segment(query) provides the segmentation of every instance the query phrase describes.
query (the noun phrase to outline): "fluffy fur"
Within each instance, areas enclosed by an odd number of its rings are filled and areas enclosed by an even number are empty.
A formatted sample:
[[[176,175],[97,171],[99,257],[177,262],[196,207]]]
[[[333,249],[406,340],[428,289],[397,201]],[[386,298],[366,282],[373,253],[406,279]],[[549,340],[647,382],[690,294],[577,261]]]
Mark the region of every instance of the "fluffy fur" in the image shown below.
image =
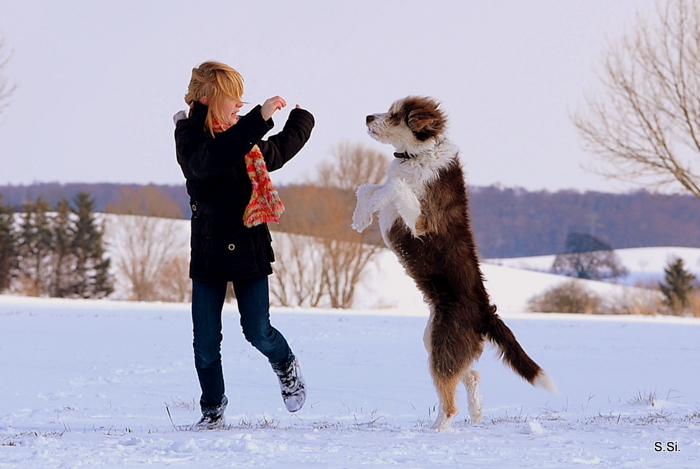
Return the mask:
[[[470,367],[480,357],[485,339],[497,346],[505,363],[531,384],[556,392],[554,384],[545,373],[522,349],[512,332],[498,316],[483,283],[468,213],[468,197],[462,168],[458,158],[458,148],[445,137],[446,118],[435,99],[411,96],[394,102],[387,113],[369,115],[366,119],[369,135],[380,142],[390,144],[396,149],[396,158],[388,167],[386,184],[380,185],[363,185],[357,189],[357,204],[353,217],[353,228],[361,232],[372,223],[374,213],[378,212],[382,236],[421,291],[430,309],[430,316],[423,339],[429,355],[430,370],[440,401],[440,409],[434,428],[441,430],[449,429],[457,410],[455,394],[460,381],[467,388],[470,418],[474,424],[481,420],[481,406],[478,386],[479,374]]]

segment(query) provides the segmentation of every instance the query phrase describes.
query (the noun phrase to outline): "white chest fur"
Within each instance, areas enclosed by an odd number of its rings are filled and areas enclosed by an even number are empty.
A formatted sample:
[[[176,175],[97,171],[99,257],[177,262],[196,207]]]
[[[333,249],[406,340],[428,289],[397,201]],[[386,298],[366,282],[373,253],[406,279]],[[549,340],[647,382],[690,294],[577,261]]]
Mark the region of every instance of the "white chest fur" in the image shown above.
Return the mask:
[[[361,232],[371,223],[373,213],[379,211],[380,228],[385,241],[388,245],[387,235],[397,218],[401,217],[413,234],[417,236],[415,226],[421,211],[421,201],[424,197],[427,186],[438,177],[439,171],[450,163],[459,150],[456,146],[445,140],[438,145],[434,150],[420,154],[408,159],[396,159],[390,165],[387,172],[387,182],[382,185],[364,185],[357,189],[357,204],[353,219],[353,228]]]

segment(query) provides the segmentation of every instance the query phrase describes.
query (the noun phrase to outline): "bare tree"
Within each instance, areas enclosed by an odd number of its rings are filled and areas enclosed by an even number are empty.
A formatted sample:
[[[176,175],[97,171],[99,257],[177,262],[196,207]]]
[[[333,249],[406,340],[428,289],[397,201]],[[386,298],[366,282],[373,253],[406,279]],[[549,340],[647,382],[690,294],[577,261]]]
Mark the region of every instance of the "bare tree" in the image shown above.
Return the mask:
[[[350,227],[350,223],[355,204],[355,191],[361,184],[380,184],[385,178],[389,160],[383,153],[359,144],[342,143],[334,150],[334,158],[320,164],[317,173],[316,183],[321,187],[334,188],[337,196],[328,201],[326,234],[321,241],[323,247],[322,268],[326,289],[333,308],[348,308],[352,306],[356,287],[360,281],[367,265],[374,260],[382,247],[366,242],[366,235],[358,233]]]
[[[604,53],[601,74],[604,97],[587,94],[584,108],[572,114],[572,120],[583,140],[585,148],[610,165],[606,169],[596,168],[597,172],[607,177],[657,188],[682,188],[700,198],[700,169],[697,164],[700,153],[700,6],[697,0],[669,0],[667,4],[657,3],[657,16],[652,22],[640,15],[637,19],[636,28],[616,43],[610,43]]]
[[[0,37],[0,114],[2,114],[3,109],[8,105],[5,103],[15,89],[15,86],[10,84],[8,80],[4,75],[3,71],[9,61],[11,54],[7,52],[6,45],[3,39]]]
[[[341,142],[332,151],[332,158],[321,162],[317,167],[315,177],[311,177],[311,183],[320,187],[335,188],[355,192],[358,186],[364,184],[379,184],[386,176],[386,170],[389,162],[387,158],[382,152],[363,145],[346,142]],[[354,198],[351,204],[354,208]]]
[[[276,250],[275,275],[272,279],[271,290],[273,298],[281,304],[307,306],[322,306],[326,304],[334,308],[347,308],[351,306],[357,286],[367,265],[374,259],[381,248],[377,245],[367,243],[367,234],[360,234],[350,228],[355,201],[355,190],[359,185],[367,183],[380,183],[385,176],[388,160],[383,154],[360,145],[343,143],[334,150],[333,157],[318,166],[316,175],[309,184],[288,189],[284,193],[288,213],[284,216],[280,228],[290,234],[285,241],[279,242]]]
[[[165,289],[171,291],[173,282],[178,285],[187,280],[187,272],[173,264],[182,253],[185,243],[178,226],[181,210],[169,195],[154,185],[149,185],[135,190],[124,188],[118,199],[106,207],[105,212],[122,215],[108,219],[108,230],[115,252],[115,265],[119,274],[130,283],[130,295],[133,300],[142,301],[162,300],[172,297],[172,291],[163,294],[164,280],[161,278],[169,266],[168,275],[178,275],[184,278],[178,280],[168,279],[171,285]],[[179,294],[180,298],[187,297],[188,293]]]
[[[326,293],[322,284],[321,270],[316,267],[320,262],[319,257],[321,253],[315,236],[319,234],[323,216],[318,209],[318,202],[324,198],[319,196],[318,188],[310,185],[279,188],[286,207],[286,212],[280,220],[280,225],[272,226],[285,234],[273,232],[275,251],[274,275],[270,279],[270,291],[273,303],[283,306],[319,307]]]
[[[275,304],[282,306],[320,307],[326,295],[326,289],[324,283],[323,270],[319,267],[322,263],[321,257],[323,253],[317,238],[303,235],[274,232],[273,237],[276,247],[275,251],[276,261],[274,265],[275,275],[271,276],[270,288],[272,299]]]
[[[165,263],[156,281],[156,290],[161,301],[180,302],[187,302],[191,301],[192,292],[191,283],[189,276],[189,257],[185,254],[171,256]]]
[[[332,308],[350,308],[353,302],[356,288],[361,279],[366,267],[376,256],[381,249],[378,245],[363,244],[360,239],[353,240],[331,239],[322,239],[322,243],[324,255],[322,261],[323,284],[325,285]]]

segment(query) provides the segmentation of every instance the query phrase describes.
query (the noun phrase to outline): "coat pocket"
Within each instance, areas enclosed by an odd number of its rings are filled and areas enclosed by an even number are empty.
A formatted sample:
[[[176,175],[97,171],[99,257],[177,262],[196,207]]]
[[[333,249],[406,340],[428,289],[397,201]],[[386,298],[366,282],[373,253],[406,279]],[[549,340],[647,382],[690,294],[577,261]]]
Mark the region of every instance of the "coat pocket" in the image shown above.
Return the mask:
[[[249,269],[255,265],[256,251],[254,242],[249,230],[241,226],[238,226],[232,223],[225,223],[221,226],[216,228],[213,232],[211,238],[211,252],[213,262],[219,265],[221,269],[225,270],[236,269]]]

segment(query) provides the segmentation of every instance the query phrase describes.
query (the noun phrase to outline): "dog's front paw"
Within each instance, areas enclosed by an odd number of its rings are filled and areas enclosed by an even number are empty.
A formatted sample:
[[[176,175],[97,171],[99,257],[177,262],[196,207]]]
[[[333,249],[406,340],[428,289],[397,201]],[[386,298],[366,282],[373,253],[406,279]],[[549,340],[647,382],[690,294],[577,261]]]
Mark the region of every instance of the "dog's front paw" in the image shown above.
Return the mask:
[[[366,211],[355,210],[353,217],[352,228],[361,233],[365,229],[370,226],[373,220],[373,216],[372,213],[364,212]]]

